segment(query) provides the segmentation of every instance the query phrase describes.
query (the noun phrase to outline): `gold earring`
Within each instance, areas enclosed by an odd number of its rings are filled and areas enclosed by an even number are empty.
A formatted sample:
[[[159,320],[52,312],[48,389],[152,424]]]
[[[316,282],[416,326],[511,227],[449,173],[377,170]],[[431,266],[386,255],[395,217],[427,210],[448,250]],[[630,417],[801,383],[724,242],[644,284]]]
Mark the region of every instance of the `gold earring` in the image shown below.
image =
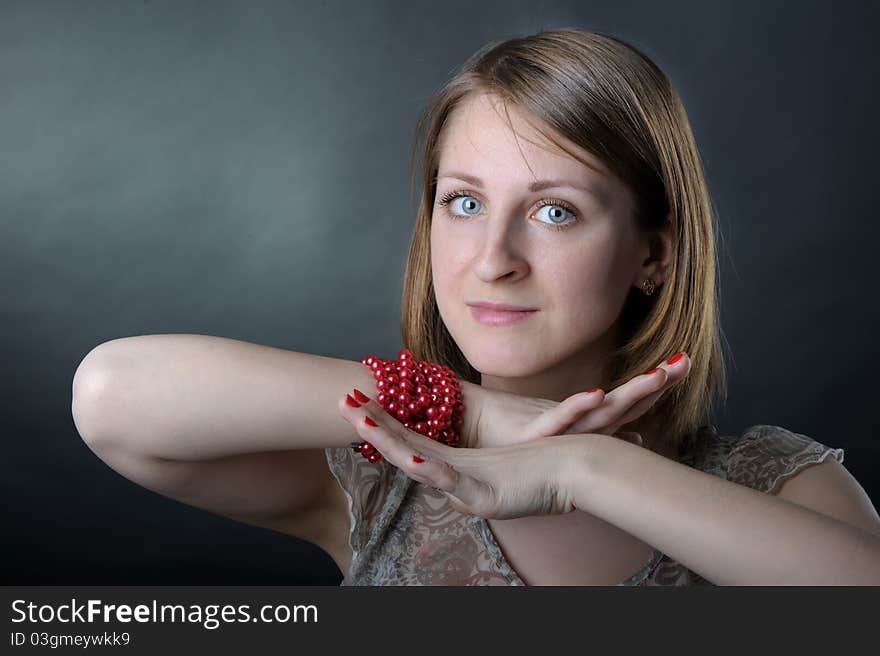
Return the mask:
[[[655,289],[655,284],[651,278],[647,278],[642,285],[643,290],[646,295],[651,296]]]

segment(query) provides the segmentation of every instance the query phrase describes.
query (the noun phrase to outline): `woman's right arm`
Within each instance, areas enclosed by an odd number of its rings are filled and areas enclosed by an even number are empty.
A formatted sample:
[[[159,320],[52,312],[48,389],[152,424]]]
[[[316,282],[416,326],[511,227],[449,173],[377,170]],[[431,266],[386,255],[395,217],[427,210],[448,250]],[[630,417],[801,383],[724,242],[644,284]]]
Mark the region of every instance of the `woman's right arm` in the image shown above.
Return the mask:
[[[355,387],[371,395],[376,385],[371,370],[359,362],[308,354],[221,337],[189,334],[158,334],[122,338],[99,345],[85,357],[74,376],[72,409],[78,430],[87,442],[99,446],[108,440],[144,454],[172,460],[197,460],[259,452],[346,446],[358,437],[338,412],[339,399]]]
[[[72,413],[78,431],[91,450],[120,474],[165,496],[249,523],[297,535],[318,543],[337,557],[328,544],[339,544],[348,529],[344,495],[329,470],[322,449],[344,446],[360,438],[339,412],[339,399],[355,387],[372,396],[376,386],[371,370],[362,363],[302,353],[227,338],[192,334],[161,334],[120,338],[99,345],[84,358],[73,377]]]

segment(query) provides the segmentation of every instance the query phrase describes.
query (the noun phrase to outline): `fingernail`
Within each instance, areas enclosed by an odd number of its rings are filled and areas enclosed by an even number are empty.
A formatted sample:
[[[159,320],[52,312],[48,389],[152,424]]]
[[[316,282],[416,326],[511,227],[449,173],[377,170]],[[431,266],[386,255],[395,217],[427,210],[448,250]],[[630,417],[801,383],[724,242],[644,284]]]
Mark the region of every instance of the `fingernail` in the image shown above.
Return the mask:
[[[424,461],[423,459],[418,456],[414,455],[412,457],[413,462],[418,463],[423,463]]]
[[[680,351],[679,351],[669,358],[666,362],[668,364],[674,364],[680,360],[683,357],[684,353]]]
[[[591,394],[601,391],[601,388],[595,388],[590,390],[586,393]]]
[[[659,370],[657,367],[646,372],[645,373],[644,375],[651,375]]]
[[[356,407],[354,408],[360,407],[360,404],[356,401],[348,394],[346,394],[346,404],[350,406],[351,407]]]
[[[356,388],[354,388],[354,394],[356,399],[362,403],[367,403],[371,399]]]
[[[364,423],[372,427],[376,427],[379,425],[373,421],[369,416],[365,416],[364,419]]]

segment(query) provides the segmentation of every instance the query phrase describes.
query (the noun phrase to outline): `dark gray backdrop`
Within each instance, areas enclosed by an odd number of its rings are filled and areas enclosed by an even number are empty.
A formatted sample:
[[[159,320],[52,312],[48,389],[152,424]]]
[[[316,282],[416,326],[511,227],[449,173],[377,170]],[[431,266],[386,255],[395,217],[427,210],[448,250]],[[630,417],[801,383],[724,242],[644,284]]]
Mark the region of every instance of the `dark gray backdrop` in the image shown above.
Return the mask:
[[[130,483],[97,459],[79,439],[70,412],[72,376],[79,362],[96,344],[123,336],[154,333],[212,334],[353,360],[368,352],[397,353],[404,256],[414,218],[407,166],[412,129],[425,100],[465,59],[485,42],[547,28],[575,26],[613,32],[640,47],[667,72],[687,106],[722,224],[722,321],[732,357],[729,403],[714,422],[727,435],[759,422],[781,425],[847,451],[845,464],[878,504],[880,451],[875,421],[878,352],[876,188],[877,12],[869,3],[667,2],[155,2],[114,0],[103,2],[0,2],[0,194],[3,360],[2,552],[6,584],[337,584],[342,576],[326,553],[304,542],[187,507]]]

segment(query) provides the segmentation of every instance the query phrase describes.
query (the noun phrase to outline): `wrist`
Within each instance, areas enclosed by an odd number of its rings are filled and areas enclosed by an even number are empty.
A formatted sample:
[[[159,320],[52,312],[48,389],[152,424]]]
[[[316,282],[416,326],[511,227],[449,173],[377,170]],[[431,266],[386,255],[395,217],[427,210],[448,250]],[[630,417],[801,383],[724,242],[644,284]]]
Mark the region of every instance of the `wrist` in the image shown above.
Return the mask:
[[[576,510],[592,513],[595,509],[595,501],[600,478],[600,463],[606,436],[599,434],[582,434],[568,438],[558,437],[553,439],[571,439],[570,453],[568,453],[559,472],[559,487],[561,495],[570,501]]]

